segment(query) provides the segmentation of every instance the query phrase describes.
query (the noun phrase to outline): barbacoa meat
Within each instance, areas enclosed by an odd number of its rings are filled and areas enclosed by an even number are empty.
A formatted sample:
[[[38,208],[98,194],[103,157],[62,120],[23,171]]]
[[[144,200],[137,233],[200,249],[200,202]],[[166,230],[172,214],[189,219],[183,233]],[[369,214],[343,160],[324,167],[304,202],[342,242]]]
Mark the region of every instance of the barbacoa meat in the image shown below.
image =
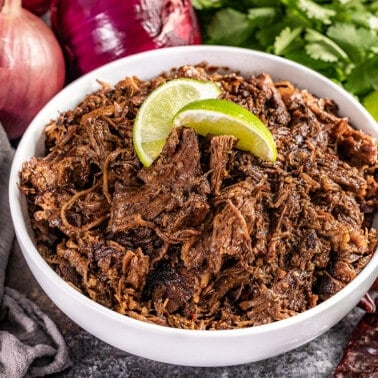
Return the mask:
[[[378,182],[377,143],[374,138],[352,128],[347,119],[337,116],[337,106],[332,100],[319,98],[284,81],[275,82],[265,73],[247,77],[201,64],[176,68],[148,82],[129,76],[113,87],[102,83],[101,89],[87,96],[76,108],[63,113],[45,127],[46,156],[32,158],[24,164],[20,176],[20,189],[25,194],[37,247],[41,254],[58,274],[88,297],[122,314],[161,325],[190,329],[228,329],[263,324],[287,318],[313,307],[330,297],[356,277],[370,259],[377,246],[376,232],[372,227],[372,220],[378,206]],[[271,163],[235,149],[236,139],[231,135],[199,137],[192,129],[184,127],[173,129],[161,154],[150,168],[143,167],[134,152],[132,140],[133,122],[139,107],[150,92],[160,84],[179,76],[218,82],[223,92],[222,97],[242,105],[261,118],[272,132],[278,149],[278,161]]]

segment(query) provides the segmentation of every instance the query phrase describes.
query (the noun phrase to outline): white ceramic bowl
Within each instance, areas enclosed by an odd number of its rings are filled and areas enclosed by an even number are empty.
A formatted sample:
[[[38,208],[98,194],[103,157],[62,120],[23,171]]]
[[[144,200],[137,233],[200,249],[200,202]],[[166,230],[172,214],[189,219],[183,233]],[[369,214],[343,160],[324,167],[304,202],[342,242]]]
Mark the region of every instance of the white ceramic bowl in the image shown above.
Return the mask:
[[[191,46],[163,49],[139,54],[116,61],[87,74],[65,88],[46,105],[35,118],[25,133],[18,147],[14,160],[10,178],[10,205],[17,238],[29,267],[46,293],[65,314],[83,328],[100,339],[122,350],[150,359],[175,364],[197,366],[221,366],[239,364],[265,359],[288,351],[306,343],[323,333],[345,316],[368,290],[378,273],[378,252],[371,260],[361,273],[349,284],[334,296],[310,310],[285,320],[270,324],[243,329],[211,331],[195,331],[169,328],[135,320],[112,311],[94,302],[71,287],[52,270],[36,250],[29,225],[24,199],[17,188],[18,174],[24,161],[43,152],[42,130],[49,120],[57,117],[59,112],[72,108],[87,94],[99,88],[96,79],[114,84],[125,76],[136,75],[143,79],[149,79],[165,70],[185,64],[194,64],[203,61],[247,73],[267,72],[275,79],[285,79],[317,95],[334,99],[339,105],[341,115],[350,117],[351,124],[378,138],[378,125],[357,101],[335,84],[315,72],[287,60],[259,52],[230,47],[210,46]]]

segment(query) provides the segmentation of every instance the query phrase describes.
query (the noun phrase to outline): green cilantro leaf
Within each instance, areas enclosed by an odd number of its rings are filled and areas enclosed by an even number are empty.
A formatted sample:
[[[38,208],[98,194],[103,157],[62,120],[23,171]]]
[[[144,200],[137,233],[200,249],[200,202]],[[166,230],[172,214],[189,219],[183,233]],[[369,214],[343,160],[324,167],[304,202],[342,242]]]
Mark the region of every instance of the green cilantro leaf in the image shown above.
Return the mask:
[[[191,0],[193,7],[200,10],[204,9],[213,8],[219,8],[223,6],[224,5],[224,1],[220,0]]]
[[[256,38],[262,47],[260,48],[268,52],[272,52],[273,54],[273,46],[276,38],[285,27],[285,23],[283,22],[274,22],[268,27],[270,28],[260,28],[255,31],[253,37]]]
[[[224,8],[217,12],[212,19],[208,27],[208,35],[210,40],[209,43],[218,44],[242,46],[249,37],[252,30],[248,21],[247,15],[231,8]]]
[[[252,27],[267,27],[277,18],[280,13],[278,9],[273,7],[259,7],[257,8],[253,8],[248,10],[248,18],[249,22]]]
[[[322,60],[326,62],[336,62],[340,60],[348,60],[348,56],[342,48],[329,38],[316,31],[312,29],[306,29],[305,39],[308,43],[306,46],[306,51],[313,59],[317,59]]]
[[[247,2],[246,7],[244,8],[248,8],[257,7],[255,8],[262,7],[280,7],[281,5],[281,0],[246,0]],[[235,0],[229,0],[234,4],[235,4]]]
[[[374,55],[374,56],[368,59],[363,61],[353,69],[346,79],[345,88],[352,93],[358,95],[365,95],[372,90],[378,90],[378,55]]]
[[[198,14],[204,43],[231,45],[257,49],[285,57],[300,63],[321,73],[341,85],[354,95],[362,99],[372,92],[378,90],[378,0],[213,0],[193,0],[192,3]],[[372,100],[368,100],[370,108]]]
[[[370,49],[374,47],[378,47],[378,34],[374,31],[359,27],[352,24],[341,23],[337,23],[329,27],[327,31],[327,36],[340,46],[348,55],[351,60],[358,63],[365,59],[369,53]]]
[[[283,0],[283,4],[284,3],[293,10],[294,9],[300,13],[304,16],[311,20],[316,20],[326,25],[332,24],[332,18],[337,14],[335,10],[320,5],[313,1],[309,0]]]
[[[285,27],[281,32],[276,38],[274,43],[273,52],[278,55],[281,55],[286,51],[292,46],[295,39],[301,34],[302,30],[303,29],[299,27],[292,29],[289,28],[291,27]]]

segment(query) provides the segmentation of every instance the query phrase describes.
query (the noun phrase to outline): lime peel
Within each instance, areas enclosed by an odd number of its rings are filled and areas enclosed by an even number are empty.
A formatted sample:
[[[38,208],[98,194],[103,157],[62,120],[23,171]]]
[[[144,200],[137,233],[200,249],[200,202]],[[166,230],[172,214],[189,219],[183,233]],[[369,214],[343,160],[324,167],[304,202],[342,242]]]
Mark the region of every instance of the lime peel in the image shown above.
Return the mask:
[[[133,133],[133,142],[135,150],[142,164],[146,166],[150,166],[154,160],[160,153],[164,145],[167,138],[173,127],[172,120],[177,111],[187,104],[195,100],[213,98],[217,98],[221,94],[221,90],[217,83],[210,81],[203,81],[190,78],[178,78],[166,82],[152,91],[145,100],[139,109],[134,122]]]

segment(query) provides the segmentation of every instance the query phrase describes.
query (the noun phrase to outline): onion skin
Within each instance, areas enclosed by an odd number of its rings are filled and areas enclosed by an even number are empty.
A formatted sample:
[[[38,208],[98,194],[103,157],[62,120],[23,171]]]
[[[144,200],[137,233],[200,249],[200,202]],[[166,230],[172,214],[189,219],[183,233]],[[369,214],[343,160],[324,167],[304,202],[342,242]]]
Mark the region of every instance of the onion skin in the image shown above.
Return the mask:
[[[100,1],[84,0],[53,0],[51,8],[51,25],[62,45],[67,58],[70,79],[75,78],[113,60],[132,54],[157,48],[180,45],[199,44],[201,40],[198,22],[190,0],[104,0]]]
[[[41,16],[47,12],[49,10],[52,0],[22,0],[22,7],[39,16]]]
[[[0,119],[10,139],[16,139],[20,137],[38,111],[63,87],[65,79],[65,65],[62,50],[53,32],[40,18],[28,11],[21,8],[21,0],[0,0]]]

